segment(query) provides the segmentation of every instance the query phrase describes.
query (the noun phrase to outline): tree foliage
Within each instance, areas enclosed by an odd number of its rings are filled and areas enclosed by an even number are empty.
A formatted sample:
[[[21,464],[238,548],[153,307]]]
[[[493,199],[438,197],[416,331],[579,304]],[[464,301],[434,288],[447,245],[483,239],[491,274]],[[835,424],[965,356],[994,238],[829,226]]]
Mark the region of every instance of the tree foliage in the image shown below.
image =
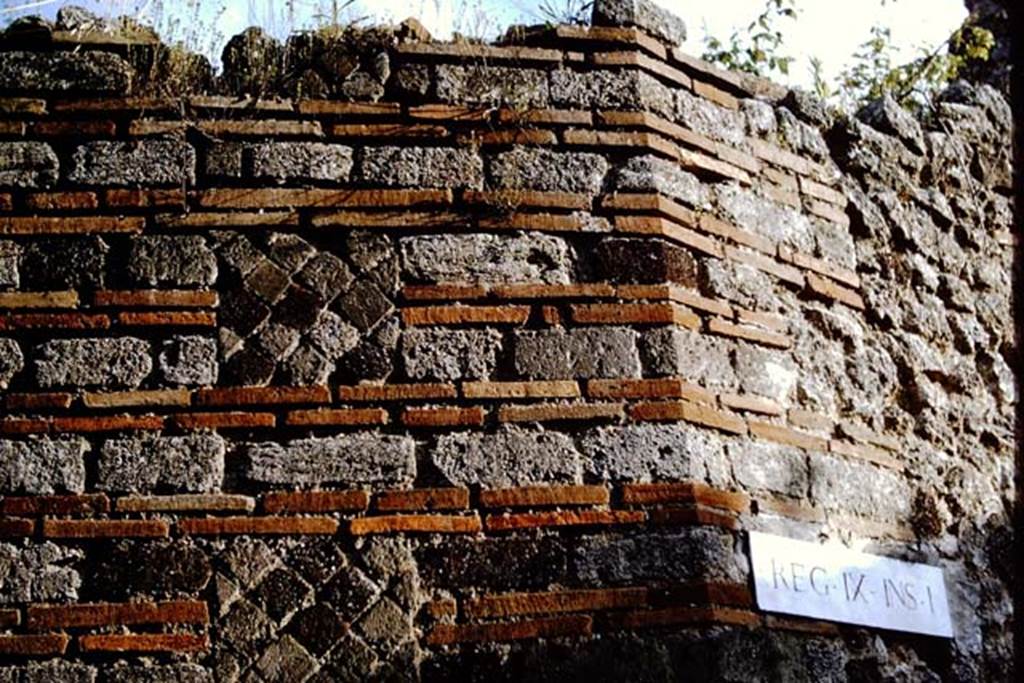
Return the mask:
[[[795,0],[767,0],[763,12],[751,22],[746,31],[735,31],[725,43],[710,35],[705,37],[705,51],[703,57],[707,61],[719,64],[729,69],[741,71],[764,77],[771,77],[775,75],[788,76],[791,65],[795,58],[783,53],[784,34],[780,27],[786,20],[796,20],[798,12]]]

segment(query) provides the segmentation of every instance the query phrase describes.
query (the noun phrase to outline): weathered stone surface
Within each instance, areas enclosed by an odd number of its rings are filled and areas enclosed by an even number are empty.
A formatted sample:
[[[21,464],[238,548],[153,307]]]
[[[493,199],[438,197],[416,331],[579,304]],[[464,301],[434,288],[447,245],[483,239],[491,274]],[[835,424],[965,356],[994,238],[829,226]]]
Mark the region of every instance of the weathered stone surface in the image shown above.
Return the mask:
[[[183,664],[176,664],[136,666],[110,667],[106,674],[108,683],[213,683],[213,676],[210,671],[197,664]]]
[[[925,146],[923,132],[920,124],[912,113],[902,107],[892,96],[888,94],[870,103],[857,113],[857,117],[865,123],[884,133],[896,136],[913,151],[920,154],[925,153]]]
[[[620,192],[659,193],[698,208],[706,208],[710,206],[710,191],[692,174],[681,169],[679,165],[652,155],[630,157],[627,163],[617,168],[615,174],[615,189]]]
[[[65,238],[46,238],[34,239],[22,248],[20,262],[20,278],[22,287],[31,290],[40,290],[72,288],[84,285],[97,287],[104,284],[108,247],[100,237],[69,237]]]
[[[172,185],[195,184],[196,151],[184,141],[152,139],[132,142],[108,141],[94,141],[78,146],[73,153],[73,168],[68,177],[72,182],[99,185]]]
[[[748,490],[765,490],[799,498],[808,496],[809,474],[806,454],[794,447],[762,441],[744,441],[731,441],[727,446],[728,458],[737,482]]]
[[[295,484],[324,483],[378,485],[401,485],[410,483],[416,475],[415,443],[409,437],[384,435],[372,433],[354,433],[335,437],[302,439],[283,443],[264,442],[248,444],[246,448],[247,460],[246,473],[249,478],[257,482]]]
[[[485,234],[449,234],[406,237],[400,240],[403,269],[414,280],[433,282],[503,283],[524,282],[567,283],[572,280],[573,256],[569,246],[560,238],[539,234],[509,236]]]
[[[814,230],[808,218],[794,209],[781,205],[760,197],[734,183],[718,185],[717,193],[718,204],[724,212],[724,216],[739,227],[767,238],[775,242],[784,244],[805,253],[812,253],[814,248]]]
[[[477,539],[447,537],[419,545],[414,551],[423,582],[428,587],[486,588],[496,590],[547,589],[552,583],[562,583],[568,579],[566,550],[560,538],[548,536],[533,538],[518,538],[514,537]]]
[[[564,482],[577,483],[581,482],[581,464],[579,454],[569,436],[553,432],[531,431],[515,428],[506,428],[491,434],[463,432],[452,433],[441,436],[431,454],[431,463],[454,485],[478,485],[488,488],[495,488],[528,484]]]
[[[84,457],[90,446],[83,438],[52,439],[47,436],[22,441],[0,440],[0,493],[48,494],[66,492],[84,492],[86,475]]]
[[[7,388],[12,378],[24,368],[24,358],[19,345],[16,340],[7,338],[0,338],[0,390]]]
[[[311,258],[296,276],[297,281],[320,295],[324,300],[329,302],[341,293],[348,289],[353,280],[353,276],[348,268],[342,260],[332,254],[325,252],[320,252]]]
[[[71,339],[47,341],[35,348],[34,359],[37,383],[44,387],[72,385],[85,386],[136,387],[149,375],[152,368],[150,344],[143,340],[131,337]]]
[[[226,447],[224,440],[215,434],[196,434],[187,436],[149,436],[106,440],[101,448],[98,461],[98,488],[105,491],[150,493],[166,490],[189,492],[215,491],[220,488],[224,473],[224,458]]]
[[[79,662],[55,659],[43,662],[31,662],[23,669],[22,678],[18,679],[19,683],[95,683],[98,671],[96,667]]]
[[[324,311],[315,325],[310,330],[309,337],[313,344],[330,360],[336,360],[353,348],[359,343],[360,337],[358,329],[345,321],[338,315],[330,311]]]
[[[636,26],[672,45],[681,45],[686,39],[686,26],[682,19],[649,0],[596,0],[593,4],[593,25]]]
[[[524,189],[597,194],[601,190],[608,167],[608,163],[603,156],[585,152],[555,152],[542,148],[518,147],[497,155],[490,161],[489,176],[495,186],[507,189]]]
[[[316,666],[316,660],[296,641],[290,636],[286,635],[272,644],[264,650],[256,665],[256,669],[261,673],[263,680],[276,681],[296,681],[305,679],[313,670]]]
[[[294,386],[300,386],[325,385],[334,369],[334,365],[324,353],[310,345],[303,345],[296,349],[284,362],[281,369],[284,383]]]
[[[441,328],[411,328],[403,332],[401,346],[405,372],[411,379],[424,380],[450,381],[460,379],[487,379],[493,371],[502,345],[502,334],[495,330],[456,330]]]
[[[687,90],[679,89],[674,92],[675,104],[674,117],[677,122],[707,137],[734,145],[740,145],[744,142],[746,122],[741,112],[719,106],[706,99],[693,94]]]
[[[259,27],[251,27],[229,39],[222,52],[223,71],[221,81],[228,92],[238,95],[259,95],[272,92],[280,76],[283,61],[284,49],[278,40],[266,35]]]
[[[284,182],[294,180],[325,180],[343,182],[348,180],[353,165],[352,148],[344,145],[309,142],[275,142],[256,145],[252,147],[252,172],[254,176],[270,178],[278,182]]]
[[[106,552],[99,555],[92,576],[88,577],[92,585],[103,585],[110,591],[111,597],[121,599],[134,596],[143,596],[154,598],[197,594],[205,588],[211,576],[211,563],[206,554],[188,539],[141,541],[124,540],[112,544]]]
[[[651,581],[675,581],[714,580],[746,581],[747,560],[736,553],[732,534],[712,527],[686,528],[677,533],[644,533],[634,536],[596,536],[583,539],[574,549],[571,560],[574,573],[588,585],[631,585]]]
[[[825,507],[834,510],[845,510],[892,522],[906,521],[910,515],[913,498],[911,488],[905,478],[895,472],[877,467],[868,463],[855,462],[824,455],[813,455],[810,463],[811,475],[810,482],[812,499]]]
[[[608,238],[601,241],[595,251],[598,272],[606,281],[618,283],[662,283],[669,282],[691,287],[696,286],[697,270],[695,261],[689,250],[659,239]]]
[[[20,281],[18,267],[19,258],[21,251],[20,246],[14,242],[7,240],[0,240],[0,287],[18,288]]]
[[[451,65],[443,64],[436,67],[436,82],[437,96],[440,101],[455,104],[473,106],[502,106],[515,109],[542,108],[548,106],[549,96],[547,73],[537,69],[483,65]]]
[[[669,118],[673,117],[675,108],[673,91],[656,78],[635,69],[579,71],[567,69],[552,71],[550,78],[551,103],[565,108],[584,109],[598,108],[605,109],[648,110]]]
[[[57,181],[59,172],[59,160],[51,147],[47,144],[39,142],[0,142],[0,187],[36,188],[49,186]],[[0,53],[1,60],[4,53]]]
[[[722,259],[703,259],[700,264],[700,274],[701,292],[707,296],[736,304],[749,310],[772,312],[778,308],[780,301],[774,290],[772,277],[764,272],[746,264]]]
[[[211,385],[216,383],[218,374],[217,353],[217,345],[216,340],[195,335],[177,336],[163,343],[158,361],[160,370],[165,381],[173,384],[184,385]]]
[[[707,480],[709,468],[717,469],[724,457],[722,440],[713,432],[686,424],[652,425],[638,425],[606,427],[586,432],[580,442],[586,474],[600,480],[622,481]]]
[[[116,94],[124,94],[130,90],[134,71],[120,56],[108,52],[84,50],[79,51],[30,52],[24,51],[10,51],[0,52],[0,80],[4,89],[28,93],[32,92]]]
[[[478,151],[467,148],[415,147],[369,147],[362,150],[358,177],[365,182],[381,185],[411,187],[446,188],[454,187],[481,188],[483,181],[483,162]]]
[[[530,378],[545,379],[640,377],[641,368],[637,344],[638,334],[633,330],[617,327],[564,329],[534,331],[522,331],[514,334],[512,349],[514,366],[517,374]]]
[[[390,313],[394,307],[393,303],[380,289],[374,282],[367,280],[361,280],[351,287],[337,302],[338,309],[358,328],[364,331],[373,327]]]
[[[4,571],[0,573],[0,604],[77,600],[78,590],[82,583],[78,572],[67,564],[81,558],[83,554],[80,549],[56,545],[48,542],[20,547],[7,543],[0,543],[0,566]]]
[[[133,238],[127,266],[127,271],[136,282],[150,286],[161,285],[181,286],[186,285],[210,285],[215,282],[217,275],[217,263],[215,255],[201,235],[172,236],[168,235],[152,235]]]
[[[732,352],[734,344],[724,339],[703,334],[690,330],[671,327],[652,329],[642,334],[639,347],[645,374],[659,376],[678,376],[703,386],[716,387],[733,387],[737,381],[732,368]]]
[[[777,350],[769,350],[749,343],[738,343],[735,354],[735,372],[741,386],[747,391],[771,398],[786,405],[797,380],[797,368],[787,353]]]
[[[355,383],[366,380],[383,380],[388,378],[394,370],[394,358],[400,334],[400,325],[397,318],[390,318],[379,325],[353,349],[344,355],[338,363],[339,380],[344,382]]]

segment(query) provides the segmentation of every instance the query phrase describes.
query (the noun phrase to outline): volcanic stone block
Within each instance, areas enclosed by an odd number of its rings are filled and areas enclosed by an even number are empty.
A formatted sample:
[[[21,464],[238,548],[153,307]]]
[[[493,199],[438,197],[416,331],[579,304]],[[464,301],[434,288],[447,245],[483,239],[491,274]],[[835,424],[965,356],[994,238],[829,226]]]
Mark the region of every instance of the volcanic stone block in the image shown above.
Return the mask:
[[[261,298],[268,304],[273,304],[288,288],[291,283],[288,273],[278,265],[268,259],[263,259],[246,277],[244,281],[244,287]]]
[[[702,580],[723,580],[745,582],[747,559],[735,552],[733,534],[713,527],[694,527],[671,533],[646,532],[635,536],[595,536],[583,539],[574,549],[571,565],[576,576],[587,585],[603,584],[634,585],[649,582],[672,582]]]
[[[216,383],[218,371],[217,358],[217,344],[215,340],[195,335],[177,336],[164,342],[158,360],[159,366],[165,380],[169,383],[183,385],[211,385]]]
[[[81,585],[81,577],[74,567],[67,565],[81,559],[84,554],[80,549],[56,545],[48,542],[20,547],[9,543],[0,543],[0,567],[4,567],[4,581],[0,582],[0,603],[56,602],[75,601],[78,597],[78,589]]]
[[[465,65],[451,65],[444,64],[436,66],[436,80],[437,96],[440,101],[465,106],[506,106],[514,109],[541,108],[548,106],[549,96],[547,72],[535,69],[495,66],[481,64]]]
[[[440,436],[431,455],[432,464],[454,485],[480,485],[484,487],[503,487],[537,483],[579,483],[581,479],[581,466],[579,454],[569,436],[554,432],[530,431],[514,428],[508,428],[492,434],[467,432],[456,432]]]
[[[145,541],[129,540],[114,543],[106,548],[106,552],[97,554],[94,575],[90,578],[94,584],[102,584],[110,591],[111,597],[120,598],[141,595],[152,597],[165,597],[196,594],[206,586],[212,574],[210,560],[202,550],[187,539]]]
[[[102,490],[120,492],[155,492],[159,490],[171,490],[187,492],[219,491],[224,473],[225,441],[216,434],[196,434],[187,436],[149,436],[106,440],[99,454],[97,487]]]
[[[20,246],[14,242],[9,240],[0,240],[0,287],[18,288],[20,282],[18,266],[19,259],[21,252]]]
[[[35,364],[37,381],[41,387],[64,386],[89,386],[136,387],[149,375],[152,368],[151,350],[149,342],[132,337],[53,340],[42,343],[35,350]]]
[[[429,587],[485,588],[495,590],[547,589],[552,583],[565,583],[571,579],[567,569],[566,549],[561,539],[556,536],[484,538],[478,539],[449,536],[432,543],[423,543],[414,549],[416,561],[424,584]]]
[[[316,324],[309,330],[309,338],[312,343],[323,352],[326,357],[335,361],[359,343],[360,337],[359,331],[336,314],[331,311],[323,311]]]
[[[273,232],[266,236],[265,244],[268,255],[274,262],[290,273],[294,272],[300,268],[317,253],[316,249],[306,241],[294,233]]]
[[[524,282],[565,283],[572,281],[573,257],[569,247],[561,238],[536,233],[512,236],[485,234],[457,234],[414,236],[400,239],[404,272],[412,279],[431,282],[499,283]]]
[[[489,165],[489,175],[493,183],[500,188],[584,193],[592,195],[600,193],[609,164],[602,155],[580,152],[556,152],[546,149],[521,146],[495,156]]]
[[[849,511],[893,522],[907,521],[911,511],[913,497],[911,487],[905,478],[896,472],[880,468],[868,463],[854,462],[836,457],[814,454],[811,458],[811,498],[826,509]]]
[[[210,285],[215,282],[217,275],[217,262],[214,253],[210,250],[202,236],[198,235],[172,236],[168,235],[154,235],[133,237],[127,267],[127,271],[138,283],[152,286],[161,285],[183,286],[194,285]]]
[[[726,219],[732,221],[736,226],[806,253],[813,253],[814,245],[814,233],[809,219],[798,211],[763,198],[733,182],[717,186],[717,199]]]
[[[97,185],[178,185],[195,183],[195,150],[184,141],[166,139],[149,139],[129,142],[113,141],[94,141],[78,146],[73,153],[73,169],[68,177],[72,182]]]
[[[279,182],[294,180],[322,180],[344,182],[348,180],[353,165],[352,148],[344,145],[310,142],[277,142],[254,145],[252,151],[252,172],[254,176],[270,178]]]
[[[295,350],[282,365],[283,381],[291,386],[305,386],[326,384],[331,373],[334,369],[334,364],[320,351],[312,346],[304,345]]]
[[[267,647],[256,663],[255,669],[260,672],[263,680],[276,681],[300,681],[306,679],[315,668],[317,664],[316,660],[294,639],[287,634]]]
[[[639,355],[637,349],[637,333],[627,328],[603,327],[516,332],[513,341],[513,356],[515,371],[522,376],[540,379],[602,378],[616,378],[639,377],[641,373]]]
[[[320,252],[307,262],[296,278],[299,282],[320,295],[324,300],[329,302],[349,287],[353,281],[353,277],[349,269],[341,259],[327,252]]]
[[[226,383],[232,385],[263,385],[269,382],[273,376],[276,369],[276,361],[265,350],[249,344],[230,356],[224,368],[224,375],[226,375]]]
[[[406,485],[413,481],[416,472],[415,443],[410,437],[385,435],[373,433],[354,433],[334,437],[301,439],[283,443],[268,442],[248,444],[246,451],[248,458],[246,470],[247,476],[254,481],[281,484],[319,484],[330,483],[360,485]]]
[[[563,108],[583,109],[600,108],[650,111],[672,119],[675,110],[673,90],[652,76],[634,69],[578,71],[567,69],[560,69],[551,72],[550,80],[551,100],[553,104]]]
[[[90,445],[82,438],[55,439],[40,437],[22,441],[0,440],[0,492],[7,493],[47,494],[59,492],[81,493],[85,487],[85,473],[84,456]]]
[[[222,265],[226,271],[236,276],[243,276],[250,272],[265,259],[262,252],[254,246],[250,239],[243,236],[221,245],[218,250]]]
[[[615,175],[615,187],[617,191],[635,193],[658,193],[696,207],[702,208],[709,206],[710,192],[694,175],[681,169],[678,164],[650,155],[629,158],[626,164],[617,168]]]
[[[310,327],[316,322],[325,305],[323,300],[314,292],[298,286],[292,286],[284,297],[277,304],[274,310],[272,318],[274,322],[302,330]]]
[[[479,379],[489,377],[495,366],[502,344],[502,334],[495,330],[456,330],[441,328],[412,328],[404,331],[402,338],[402,356],[406,373],[411,379],[424,380],[450,381],[460,379]]]
[[[752,344],[740,343],[736,347],[735,362],[736,375],[741,386],[747,391],[771,398],[777,401],[785,403],[797,381],[797,368],[789,354],[778,350],[768,350]]]
[[[24,358],[19,345],[14,339],[4,338],[0,338],[0,389],[6,389],[11,379],[24,368]]]
[[[674,92],[674,119],[685,126],[712,139],[735,145],[743,145],[745,138],[746,120],[741,112],[717,105],[702,97],[697,96],[685,90],[679,89]]]
[[[697,268],[694,258],[688,250],[659,239],[606,238],[596,247],[595,254],[599,272],[606,280],[617,283],[659,283],[670,282],[693,288],[697,281]]]
[[[351,287],[348,292],[339,299],[337,305],[340,310],[355,326],[364,331],[370,329],[393,310],[393,303],[380,289],[376,284],[367,280],[361,280]]]
[[[106,675],[108,683],[213,683],[214,679],[210,671],[197,664],[182,663],[161,665],[107,667]]]
[[[717,468],[724,455],[722,439],[713,432],[685,424],[666,425],[638,425],[606,427],[587,432],[580,442],[587,474],[602,480],[620,481],[703,480],[708,479],[708,463]]]
[[[51,185],[57,181],[59,172],[59,161],[51,146],[40,142],[0,142],[0,187],[36,188]]]
[[[407,147],[386,146],[365,148],[362,153],[359,174],[361,180],[370,183],[389,186],[443,188],[461,187],[480,188],[483,182],[483,162],[478,152],[471,148]]]
[[[119,56],[109,52],[86,50],[44,52],[10,51],[0,52],[0,83],[4,83],[4,89],[27,93],[36,92],[71,93],[106,93],[123,95],[130,90],[134,70]]]
[[[247,335],[258,327],[270,314],[270,308],[258,297],[246,289],[239,287],[226,291],[221,296],[221,304],[218,310],[218,322],[242,336]]]
[[[279,79],[283,63],[284,48],[278,40],[267,35],[259,27],[249,27],[244,31],[232,37],[225,46],[222,53],[223,73],[221,78],[229,92],[238,95],[257,95],[270,92]]]
[[[383,322],[338,362],[338,370],[341,381],[355,383],[365,380],[385,380],[394,370],[394,358],[400,333],[400,326],[396,318],[392,318]]]
[[[35,290],[59,289],[83,286],[101,287],[105,280],[106,259],[109,248],[100,237],[83,237],[53,238],[36,238],[23,246],[20,261],[20,279],[23,288]]]
[[[736,385],[736,378],[732,365],[732,351],[734,343],[725,339],[702,334],[691,330],[672,327],[664,327],[647,331],[642,334],[639,347],[645,373],[649,375],[676,376],[705,386],[732,387]]]
[[[245,165],[244,161],[246,145],[238,142],[217,142],[206,149],[204,169],[206,174],[214,176],[222,176],[240,178],[245,174]]]
[[[773,278],[765,273],[747,264],[720,259],[703,259],[700,263],[700,291],[709,297],[722,299],[752,310],[773,311],[778,308],[779,300],[775,293]]]
[[[857,113],[857,118],[879,131],[896,137],[906,144],[909,149],[918,154],[924,154],[926,149],[923,132],[920,124],[913,114],[896,101],[890,94],[886,95],[869,103]]]
[[[728,458],[737,481],[746,489],[755,490],[766,490],[800,498],[808,496],[809,472],[806,454],[794,447],[769,442],[744,440],[730,442],[727,447]]]
[[[344,636],[347,631],[346,625],[331,607],[322,603],[318,603],[298,613],[288,624],[288,630],[291,635],[310,652],[317,656],[321,656],[334,646],[337,641]]]
[[[635,26],[673,46],[680,45],[686,40],[686,27],[684,21],[674,14],[648,0],[596,0],[593,4],[592,22],[596,26]]]

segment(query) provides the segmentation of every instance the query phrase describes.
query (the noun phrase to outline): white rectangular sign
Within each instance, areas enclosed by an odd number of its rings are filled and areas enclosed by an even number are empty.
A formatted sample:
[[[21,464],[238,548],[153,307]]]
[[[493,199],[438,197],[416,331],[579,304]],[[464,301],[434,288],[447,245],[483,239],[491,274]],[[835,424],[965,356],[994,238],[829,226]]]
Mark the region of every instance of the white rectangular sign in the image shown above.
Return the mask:
[[[952,638],[952,626],[943,574],[940,567],[900,561],[853,551],[836,544],[825,545],[755,532],[749,532],[757,606],[763,610],[852,624]]]

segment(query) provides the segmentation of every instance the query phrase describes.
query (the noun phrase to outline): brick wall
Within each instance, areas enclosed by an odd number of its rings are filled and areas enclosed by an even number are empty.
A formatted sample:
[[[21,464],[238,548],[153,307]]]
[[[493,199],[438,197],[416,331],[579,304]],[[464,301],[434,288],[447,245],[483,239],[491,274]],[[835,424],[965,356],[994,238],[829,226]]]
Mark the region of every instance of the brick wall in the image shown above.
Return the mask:
[[[712,67],[677,50],[683,24],[641,2],[597,2],[594,26],[523,29],[498,46],[432,42],[415,23],[277,43],[252,29],[229,42],[222,75],[141,35],[126,36],[64,10],[56,26],[22,21],[0,40],[0,660],[1,681],[674,680],[1004,679],[1008,674],[1013,415],[1009,126],[1007,102],[988,86],[954,85],[924,124],[886,100],[847,120],[805,95]],[[878,553],[944,566],[958,629],[953,642],[764,615],[752,603],[745,531],[843,539]]]

